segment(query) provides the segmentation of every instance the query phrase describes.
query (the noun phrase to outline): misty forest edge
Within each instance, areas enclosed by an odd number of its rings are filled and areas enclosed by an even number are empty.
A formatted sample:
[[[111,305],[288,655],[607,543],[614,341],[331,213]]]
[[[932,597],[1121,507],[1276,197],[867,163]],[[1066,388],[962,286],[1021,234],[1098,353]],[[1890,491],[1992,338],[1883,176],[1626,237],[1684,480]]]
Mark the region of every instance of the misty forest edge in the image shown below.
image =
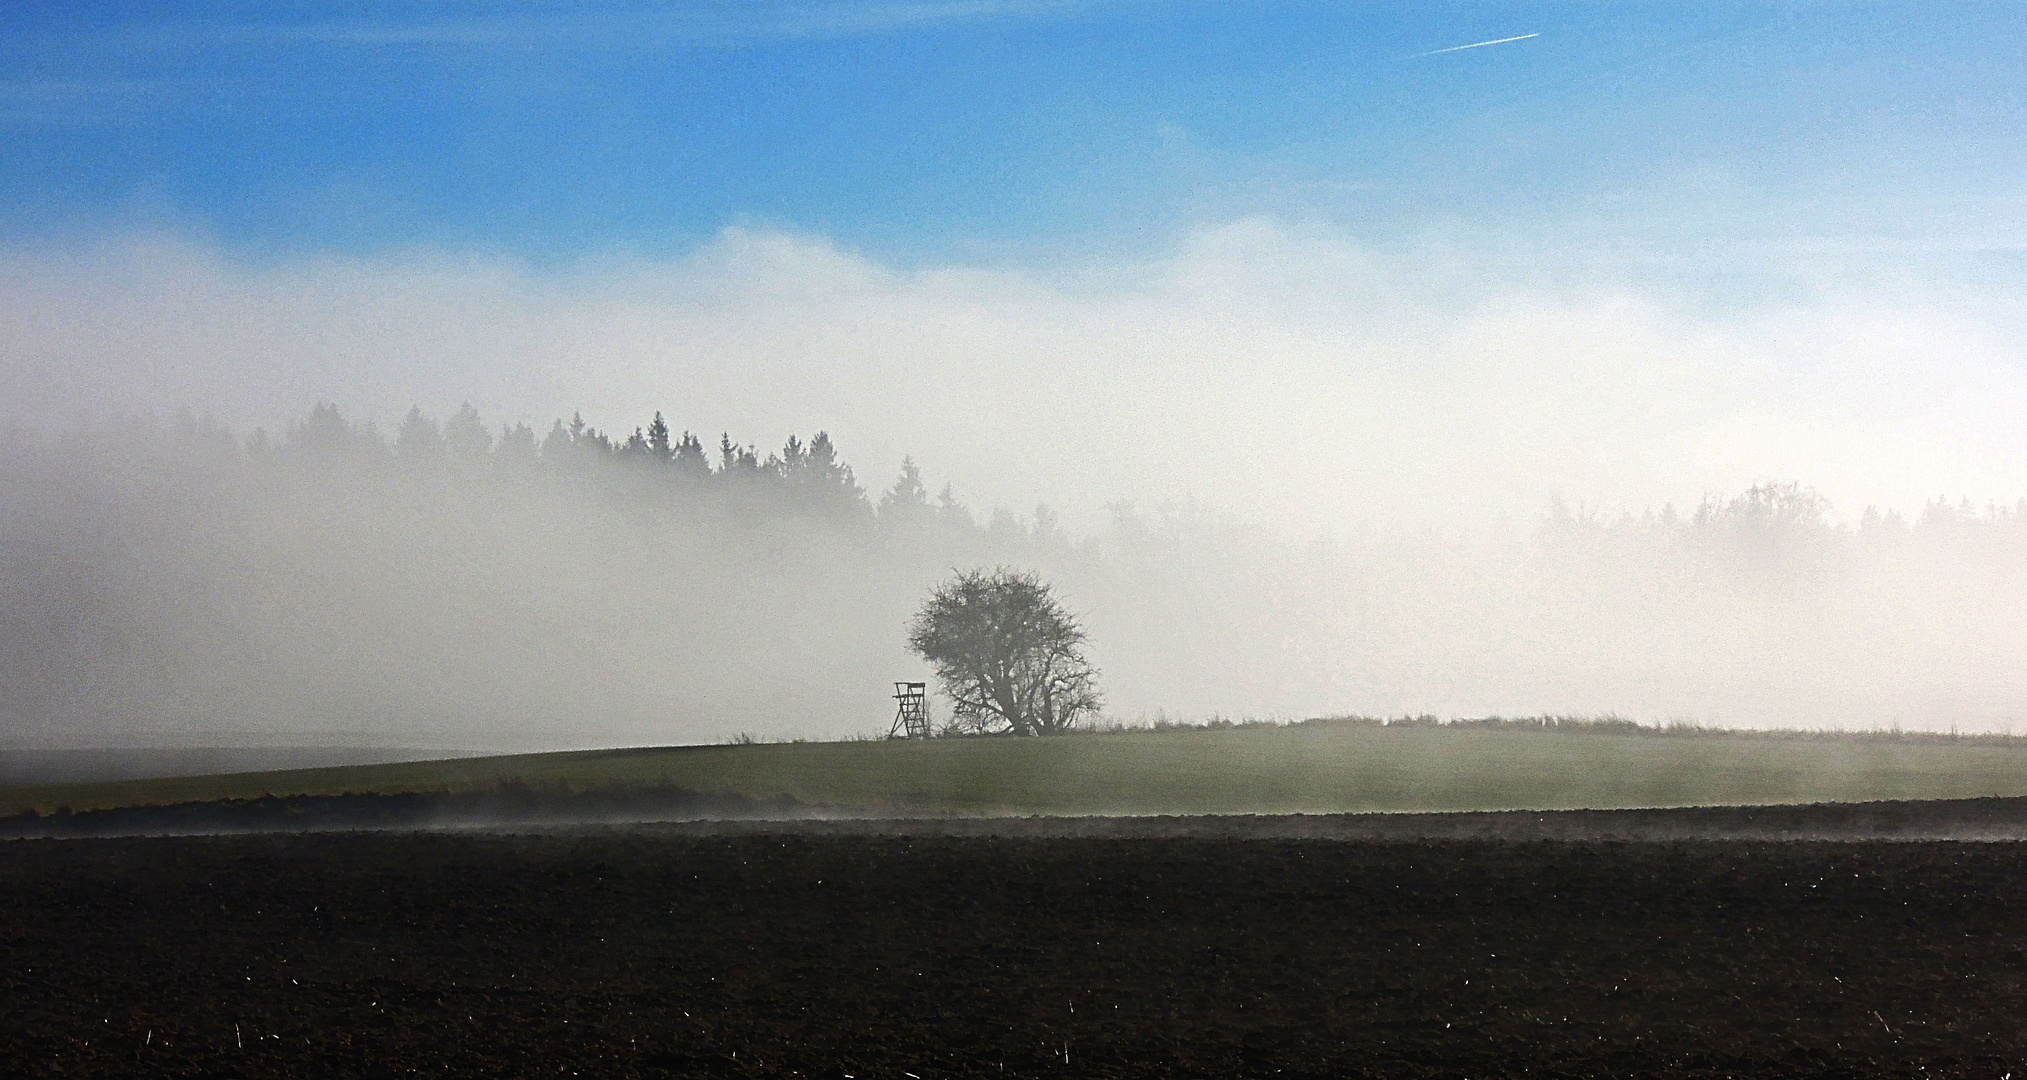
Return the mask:
[[[713,452],[689,429],[677,434],[660,412],[624,437],[596,428],[575,412],[568,422],[557,418],[541,438],[528,423],[502,424],[496,436],[469,402],[441,423],[413,406],[390,438],[374,421],[348,422],[335,403],[318,403],[303,420],[291,422],[278,440],[258,426],[242,441],[222,422],[184,407],[169,415],[130,415],[108,419],[97,432],[75,427],[57,437],[57,445],[83,446],[114,437],[126,440],[133,463],[217,463],[229,460],[400,466],[418,470],[486,467],[502,472],[534,467],[663,481],[678,490],[770,490],[784,494],[772,509],[887,521],[924,514],[963,526],[1062,538],[1059,514],[1044,502],[1025,520],[1001,505],[981,523],[947,482],[932,500],[918,462],[904,457],[896,480],[873,501],[827,431],[818,430],[806,442],[791,434],[779,451],[765,453],[722,432]],[[1730,497],[1710,492],[1686,515],[1669,502],[1660,508],[1612,515],[1552,495],[1538,523],[1542,537],[1589,532],[1684,529],[1754,531],[1773,541],[1776,534],[1905,532],[1970,524],[2027,521],[2027,495],[2010,505],[1937,496],[1911,519],[1896,508],[1865,507],[1854,528],[1830,521],[1831,502],[1800,480],[1766,480]],[[17,427],[1,433],[24,451],[45,441],[35,430]],[[1107,504],[1116,516],[1138,513],[1131,499]]]
[[[1113,503],[1113,532],[1072,541],[1046,505],[1024,521],[1002,508],[981,523],[946,484],[934,500],[915,461],[905,458],[898,479],[872,500],[825,431],[766,455],[721,434],[714,466],[697,435],[673,432],[661,413],[623,439],[602,432],[575,415],[538,440],[528,424],[504,425],[496,437],[469,404],[441,425],[413,407],[390,439],[371,423],[353,424],[332,404],[320,404],[275,440],[260,428],[242,442],[223,423],[183,410],[169,417],[134,416],[50,439],[19,428],[10,432],[14,460],[69,461],[115,486],[174,485],[174,476],[240,477],[255,494],[276,484],[313,492],[333,481],[396,491],[413,484],[457,486],[501,495],[546,476],[571,497],[681,517],[691,511],[708,530],[789,524],[875,546],[933,534],[958,543],[937,546],[959,565],[1020,565],[1040,552],[1104,562],[1139,535],[1159,530],[1179,512],[1165,509],[1151,524],[1128,503]],[[1861,549],[1891,558],[1916,554],[2005,558],[2027,547],[2027,499],[2014,507],[1933,501],[1913,521],[1869,508],[1855,526],[1832,524],[1827,501],[1797,481],[1761,483],[1732,498],[1709,496],[1687,516],[1673,510],[1607,517],[1554,501],[1532,531],[1531,544],[1546,558],[1607,561],[1629,548],[1667,550],[1683,560],[1689,576],[1721,591],[1755,579],[1822,568],[1838,549]],[[1080,721],[1097,719],[1096,695],[1072,712]]]

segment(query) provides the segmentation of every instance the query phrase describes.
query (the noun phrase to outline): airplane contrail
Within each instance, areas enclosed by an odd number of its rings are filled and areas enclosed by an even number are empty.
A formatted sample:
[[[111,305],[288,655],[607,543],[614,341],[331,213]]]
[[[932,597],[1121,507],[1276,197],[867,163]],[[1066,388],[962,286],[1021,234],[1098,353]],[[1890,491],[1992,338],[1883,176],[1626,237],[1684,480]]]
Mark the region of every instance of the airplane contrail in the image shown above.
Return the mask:
[[[1492,40],[1434,50],[1420,54],[1416,54],[1414,58],[1418,58],[1513,42],[1537,37],[1541,35],[1537,32],[1518,36]]]

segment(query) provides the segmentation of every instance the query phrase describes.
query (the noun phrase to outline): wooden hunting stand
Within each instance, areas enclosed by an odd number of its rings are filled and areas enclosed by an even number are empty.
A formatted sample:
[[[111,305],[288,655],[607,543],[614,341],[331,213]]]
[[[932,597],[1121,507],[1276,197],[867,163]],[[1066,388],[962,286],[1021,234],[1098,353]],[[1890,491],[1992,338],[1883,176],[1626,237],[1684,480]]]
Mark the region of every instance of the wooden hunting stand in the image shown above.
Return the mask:
[[[928,738],[931,732],[926,702],[926,684],[921,682],[896,682],[894,697],[898,704],[897,712],[889,734],[889,738]]]

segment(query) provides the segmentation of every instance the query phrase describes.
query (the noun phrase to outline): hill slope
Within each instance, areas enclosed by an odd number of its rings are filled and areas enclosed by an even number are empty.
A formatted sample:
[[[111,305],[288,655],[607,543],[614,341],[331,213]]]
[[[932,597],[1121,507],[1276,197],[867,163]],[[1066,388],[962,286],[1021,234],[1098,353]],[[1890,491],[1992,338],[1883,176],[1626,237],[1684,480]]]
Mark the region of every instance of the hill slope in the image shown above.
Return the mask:
[[[1724,733],[1684,735],[1599,728],[1566,729],[1314,723],[1287,727],[1173,730],[1051,739],[978,739],[694,746],[587,751],[0,789],[0,811],[110,808],[264,796],[478,791],[510,783],[558,793],[657,788],[798,802],[849,813],[948,814],[1094,814],[1319,813],[1747,805],[2027,795],[2027,739],[1967,739]]]

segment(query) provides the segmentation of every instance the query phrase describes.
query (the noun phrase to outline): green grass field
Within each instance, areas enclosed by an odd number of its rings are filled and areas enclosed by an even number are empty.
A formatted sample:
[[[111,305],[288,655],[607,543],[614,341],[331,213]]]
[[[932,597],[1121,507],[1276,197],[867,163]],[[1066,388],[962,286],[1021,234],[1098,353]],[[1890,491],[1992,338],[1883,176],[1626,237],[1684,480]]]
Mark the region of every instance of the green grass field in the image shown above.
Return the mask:
[[[840,811],[911,814],[1196,814],[1657,807],[2027,795],[2027,740],[1900,739],[1888,737],[1799,738],[1791,735],[1668,735],[1604,731],[1314,724],[1282,727],[1152,731],[1049,739],[982,739],[690,746],[539,754],[0,790],[0,812],[78,810],[273,795],[473,790],[512,781],[562,791],[663,785],[763,797],[784,796]]]

